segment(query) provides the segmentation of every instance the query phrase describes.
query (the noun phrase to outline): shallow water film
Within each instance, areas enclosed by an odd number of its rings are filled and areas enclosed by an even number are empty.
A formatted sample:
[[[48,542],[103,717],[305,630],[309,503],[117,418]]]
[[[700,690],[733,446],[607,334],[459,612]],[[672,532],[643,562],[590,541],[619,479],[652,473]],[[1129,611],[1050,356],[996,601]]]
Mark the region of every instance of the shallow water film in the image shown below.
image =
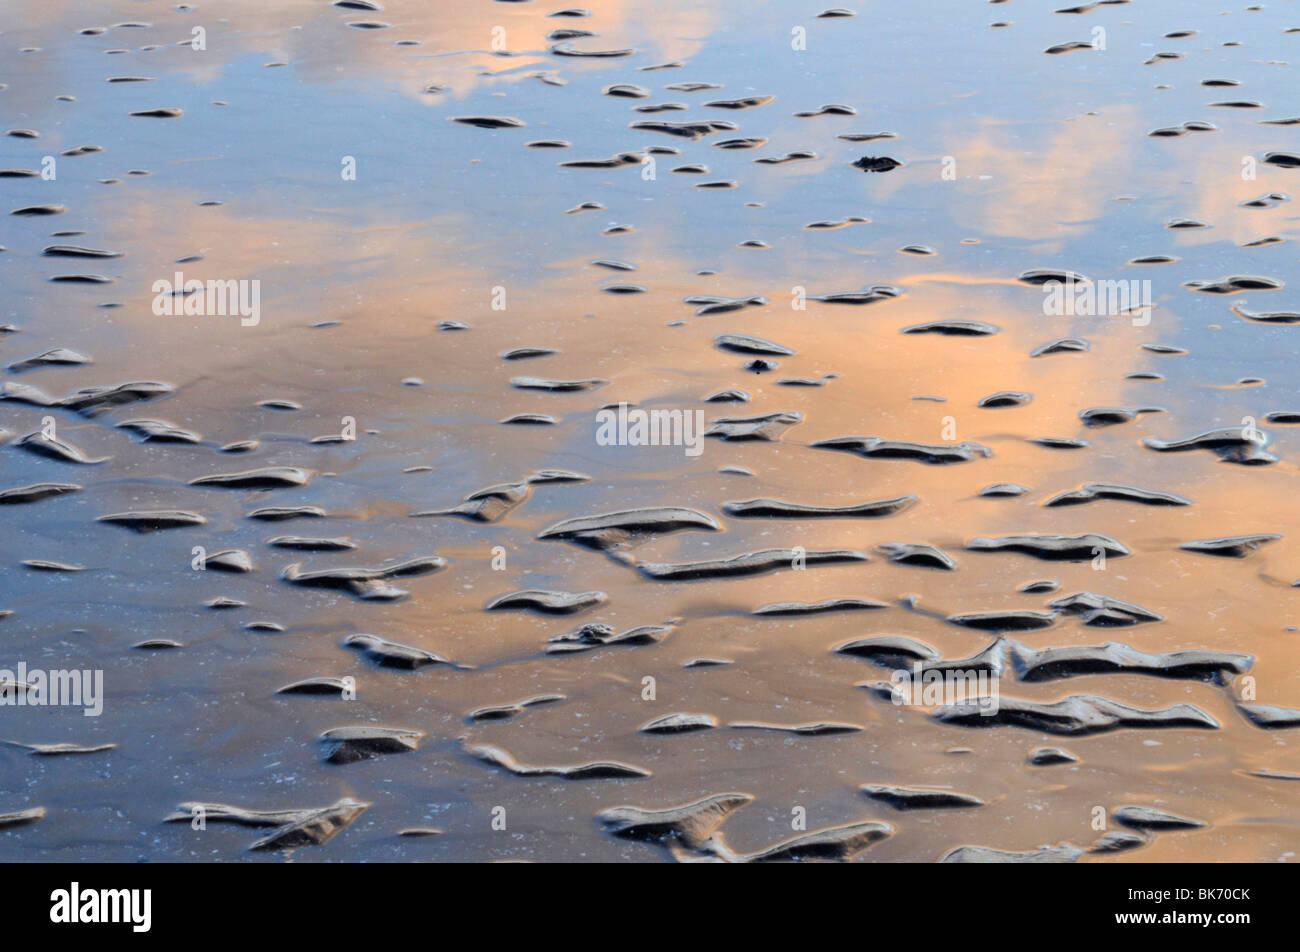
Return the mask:
[[[1183,0],[815,3],[427,0],[8,0],[0,10],[0,861],[438,861],[1279,862],[1300,851],[1300,501],[1300,275],[1295,191],[1300,190],[1300,5]]]

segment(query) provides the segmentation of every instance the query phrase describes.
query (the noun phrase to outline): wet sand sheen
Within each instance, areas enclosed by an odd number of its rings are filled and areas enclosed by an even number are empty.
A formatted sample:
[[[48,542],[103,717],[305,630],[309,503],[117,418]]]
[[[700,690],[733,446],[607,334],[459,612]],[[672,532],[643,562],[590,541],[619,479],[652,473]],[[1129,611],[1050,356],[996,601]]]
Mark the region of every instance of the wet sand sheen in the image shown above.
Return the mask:
[[[7,859],[345,859],[1102,861],[1277,860],[1297,847],[1287,732],[1299,725],[1297,424],[1293,194],[1300,161],[1282,94],[1296,52],[1282,10],[1195,17],[1171,4],[1100,4],[1081,17],[1029,10],[991,31],[985,9],[751,10],[594,4],[587,15],[525,3],[433,10],[414,2],[348,0],[283,10],[232,0],[197,9],[149,5],[147,26],[23,1],[0,27],[14,54],[0,92],[6,119],[0,276],[12,290],[0,319],[0,514],[7,556],[0,572],[1,671],[56,667],[104,671],[104,713],[8,706],[0,751],[0,854]],[[941,696],[900,703],[894,671],[915,669],[995,677],[998,710]],[[259,281],[258,313],[215,314],[185,281]],[[602,420],[676,412],[674,445],[600,436]],[[883,30],[897,54],[862,74],[862,44]],[[206,26],[212,75],[195,73],[191,26]],[[34,696],[32,680],[0,682],[6,697]],[[1083,42],[1095,20],[1111,42]]]

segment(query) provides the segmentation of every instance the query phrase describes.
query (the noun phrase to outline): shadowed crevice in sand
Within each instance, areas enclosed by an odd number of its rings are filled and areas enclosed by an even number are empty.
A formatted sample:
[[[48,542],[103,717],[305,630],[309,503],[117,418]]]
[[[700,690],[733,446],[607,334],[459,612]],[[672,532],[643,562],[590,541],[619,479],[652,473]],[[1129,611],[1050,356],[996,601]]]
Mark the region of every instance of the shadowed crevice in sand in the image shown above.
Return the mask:
[[[289,850],[311,845],[323,845],[356,820],[372,804],[345,797],[326,807],[263,811],[220,803],[196,801],[181,803],[173,813],[164,818],[164,822],[187,823],[227,823],[252,827],[278,827],[275,831],[251,844],[249,851],[276,850]]]
[[[970,702],[941,705],[931,715],[938,722],[969,727],[1014,726],[1056,735],[1079,736],[1107,732],[1122,728],[1183,728],[1218,729],[1219,723],[1195,705],[1181,703],[1158,709],[1140,709],[1098,695],[1073,695],[1055,702],[1040,702],[1001,695],[995,710],[991,712],[988,706]]]

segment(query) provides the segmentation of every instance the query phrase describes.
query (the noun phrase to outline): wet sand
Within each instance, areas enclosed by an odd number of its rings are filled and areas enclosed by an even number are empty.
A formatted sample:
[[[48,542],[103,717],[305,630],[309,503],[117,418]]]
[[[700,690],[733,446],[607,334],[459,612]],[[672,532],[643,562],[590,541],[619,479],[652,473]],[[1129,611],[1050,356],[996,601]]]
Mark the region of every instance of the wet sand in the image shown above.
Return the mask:
[[[852,17],[783,1],[737,12],[721,5],[592,3],[570,17],[558,3],[254,2],[26,2],[0,11],[0,196],[0,668],[102,670],[104,709],[0,705],[0,859],[118,861],[990,859],[970,846],[1084,862],[1285,861],[1300,847],[1300,756],[1288,741],[1300,717],[1296,231],[1300,19],[1291,8],[1104,2],[1071,14],[1023,3],[859,6]],[[947,664],[993,675],[1001,707],[993,717],[943,703],[896,704],[882,687],[896,670]],[[674,445],[608,445],[599,411],[622,404],[704,422]],[[183,280],[257,282],[257,313],[205,314],[206,296],[168,293]],[[1102,284],[1136,289],[1132,308],[1058,297]]]

